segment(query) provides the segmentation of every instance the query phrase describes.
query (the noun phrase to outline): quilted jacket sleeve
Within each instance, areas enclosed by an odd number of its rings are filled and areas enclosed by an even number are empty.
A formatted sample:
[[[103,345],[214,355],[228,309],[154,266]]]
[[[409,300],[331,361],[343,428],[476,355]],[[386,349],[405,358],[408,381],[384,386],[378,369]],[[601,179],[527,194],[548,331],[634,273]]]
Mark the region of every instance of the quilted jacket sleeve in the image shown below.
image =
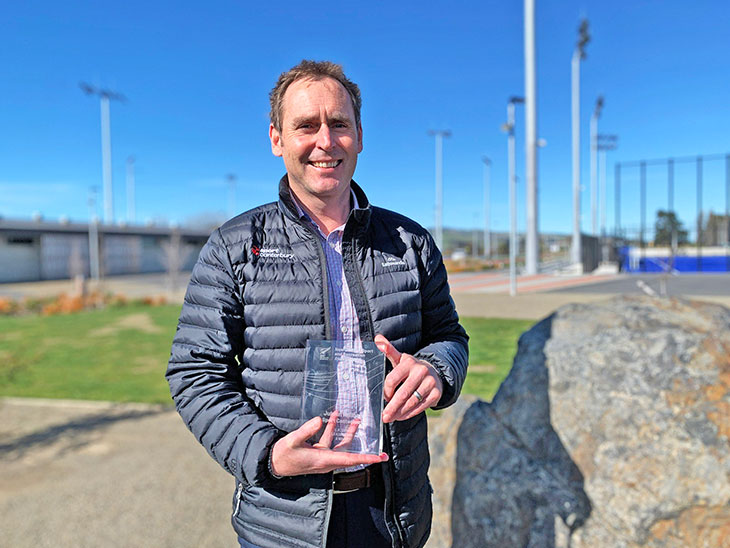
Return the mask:
[[[455,402],[459,395],[466,376],[468,360],[468,336],[460,324],[453,300],[450,295],[446,272],[441,254],[430,235],[426,234],[425,241],[421,253],[421,261],[423,266],[421,299],[422,303],[422,342],[423,346],[414,356],[427,361],[436,367],[440,373],[444,384],[442,397],[434,409],[447,407]]]
[[[235,277],[229,255],[218,229],[205,245],[193,270],[174,339],[166,375],[175,405],[184,422],[213,458],[225,469],[243,483],[263,486],[272,480],[267,471],[269,448],[282,433],[264,418],[244,393],[238,362],[243,352],[244,324],[240,285]]]

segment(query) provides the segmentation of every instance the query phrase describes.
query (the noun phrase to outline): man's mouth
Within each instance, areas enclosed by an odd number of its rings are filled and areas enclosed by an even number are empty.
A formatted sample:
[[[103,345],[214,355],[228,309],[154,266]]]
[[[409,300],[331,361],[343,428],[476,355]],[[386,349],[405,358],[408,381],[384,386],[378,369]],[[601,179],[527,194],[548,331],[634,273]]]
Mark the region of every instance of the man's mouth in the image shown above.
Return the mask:
[[[313,161],[308,163],[313,166],[319,168],[333,168],[338,166],[343,161],[341,160],[335,160],[333,161]]]

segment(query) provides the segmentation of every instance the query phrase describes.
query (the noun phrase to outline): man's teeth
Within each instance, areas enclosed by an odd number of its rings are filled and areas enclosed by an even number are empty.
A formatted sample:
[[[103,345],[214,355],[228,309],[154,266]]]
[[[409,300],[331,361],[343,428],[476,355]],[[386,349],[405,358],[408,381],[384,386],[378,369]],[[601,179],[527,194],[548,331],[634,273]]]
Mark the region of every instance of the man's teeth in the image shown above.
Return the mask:
[[[335,160],[337,161],[323,162],[311,162],[311,163],[314,167],[323,168],[333,168],[337,166],[340,162],[340,160]]]

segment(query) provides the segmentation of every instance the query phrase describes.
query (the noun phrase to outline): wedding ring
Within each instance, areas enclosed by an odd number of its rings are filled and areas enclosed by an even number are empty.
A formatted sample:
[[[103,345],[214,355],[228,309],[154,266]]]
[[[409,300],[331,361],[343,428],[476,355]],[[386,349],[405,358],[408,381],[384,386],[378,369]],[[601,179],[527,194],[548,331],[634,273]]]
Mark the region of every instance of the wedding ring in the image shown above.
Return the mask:
[[[414,390],[413,394],[419,402],[422,402],[423,400],[423,396],[416,390]]]

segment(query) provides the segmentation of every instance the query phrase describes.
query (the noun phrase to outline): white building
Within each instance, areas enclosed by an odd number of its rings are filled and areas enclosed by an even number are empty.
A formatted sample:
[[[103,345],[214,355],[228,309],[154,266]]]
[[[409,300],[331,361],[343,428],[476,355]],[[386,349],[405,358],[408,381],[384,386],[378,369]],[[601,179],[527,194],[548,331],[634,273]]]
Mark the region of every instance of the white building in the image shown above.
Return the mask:
[[[36,221],[24,221],[0,219],[0,283],[33,281],[72,278],[80,273],[87,277],[90,273],[89,252],[89,225],[80,223]],[[181,228],[177,229],[155,226],[120,226],[99,224],[97,228],[100,270],[101,276],[108,275],[167,272],[172,264],[175,270],[191,270],[200,250],[208,238],[208,231]]]

